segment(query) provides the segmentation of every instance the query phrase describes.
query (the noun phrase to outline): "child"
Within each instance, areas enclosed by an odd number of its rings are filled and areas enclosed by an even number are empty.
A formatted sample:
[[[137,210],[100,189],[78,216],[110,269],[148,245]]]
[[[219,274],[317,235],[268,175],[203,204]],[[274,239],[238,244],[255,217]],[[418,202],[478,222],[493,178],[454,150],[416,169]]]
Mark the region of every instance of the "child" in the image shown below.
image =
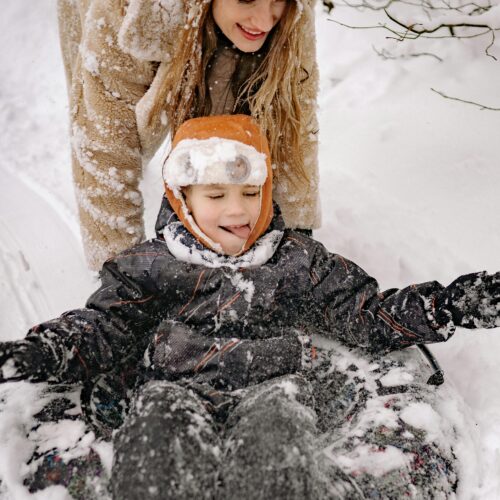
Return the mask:
[[[84,307],[33,328],[23,341],[0,343],[0,381],[19,380],[93,383],[100,374],[125,373],[142,364],[141,374],[127,419],[114,436],[115,452],[111,485],[114,498],[355,498],[448,497],[456,488],[453,450],[431,439],[408,418],[412,404],[430,402],[435,392],[417,377],[425,369],[418,359],[404,353],[396,359],[381,355],[416,344],[446,341],[457,327],[490,328],[500,326],[500,273],[464,275],[445,288],[435,281],[380,293],[376,281],[343,257],[328,252],[319,242],[285,228],[278,207],[272,205],[272,169],[266,139],[250,116],[236,115],[193,119],[184,123],[176,134],[164,170],[166,193],[157,222],[157,238],[134,247],[105,263],[101,274],[102,284]],[[360,349],[354,354],[340,345],[330,354],[309,344],[312,332]],[[384,421],[373,417],[374,407],[392,415]],[[365,465],[367,456],[378,463],[376,470]],[[320,443],[329,453],[317,452]]]

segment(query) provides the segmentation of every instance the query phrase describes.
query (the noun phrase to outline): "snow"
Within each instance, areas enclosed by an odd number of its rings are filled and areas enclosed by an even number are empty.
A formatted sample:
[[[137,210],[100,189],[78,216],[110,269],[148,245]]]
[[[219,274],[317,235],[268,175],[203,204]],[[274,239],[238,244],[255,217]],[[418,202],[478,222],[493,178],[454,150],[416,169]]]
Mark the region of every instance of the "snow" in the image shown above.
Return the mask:
[[[11,379],[17,376],[18,376],[18,372],[17,367],[13,359],[8,359],[2,366],[1,372],[0,375],[3,379]]]
[[[402,451],[392,446],[387,446],[382,454],[380,450],[365,444],[357,446],[351,453],[342,456],[336,457],[335,461],[345,472],[356,473],[369,473],[377,478],[397,468],[408,466],[408,457],[404,455]]]
[[[336,25],[323,14],[317,23],[319,37],[318,54],[321,69],[320,122],[320,156],[323,227],[314,234],[330,248],[361,265],[387,288],[435,279],[447,285],[459,274],[485,269],[492,273],[500,269],[500,171],[498,164],[500,114],[440,97],[432,89],[499,109],[500,63],[484,54],[490,38],[462,40],[423,40],[401,43],[386,38],[385,30],[353,30]],[[81,305],[98,284],[86,267],[80,243],[70,166],[66,90],[57,37],[55,0],[5,2],[0,20],[0,36],[2,77],[0,81],[0,194],[0,339],[7,340],[22,338],[29,326]],[[500,394],[494,382],[500,377],[500,329],[490,331],[459,331],[448,343],[431,347],[445,371],[446,383],[442,390],[441,414],[461,428],[468,424],[470,434],[456,437],[455,447],[463,462],[461,499],[500,499]],[[34,499],[22,485],[23,465],[33,450],[24,435],[31,417],[39,409],[38,386],[19,383],[0,386],[0,400],[7,395],[14,406],[0,413],[0,476],[2,483],[1,498]],[[151,237],[162,192],[161,150],[145,171],[143,186],[147,214],[146,229]],[[379,14],[366,12],[357,15],[339,6],[333,14],[336,20],[355,25],[377,24]],[[49,489],[35,498],[67,499],[64,488]],[[96,442],[94,448],[111,464],[112,450]],[[450,395],[454,386],[466,404],[467,412]],[[500,57],[498,42],[488,52]],[[416,414],[424,426],[426,413]],[[392,56],[383,60],[375,50]]]
[[[254,282],[248,279],[245,279],[241,273],[235,272],[237,273],[232,273],[229,277],[232,285],[238,290],[243,293],[244,299],[250,304],[253,296],[255,292],[255,287]]]
[[[401,419],[417,429],[422,429],[426,431],[428,436],[428,439],[432,441],[438,441],[439,436],[436,432],[440,427],[441,417],[429,404],[421,402],[409,404],[400,414]]]
[[[380,380],[381,384],[385,387],[394,387],[399,385],[410,384],[413,380],[413,376],[410,372],[409,374],[404,368],[398,367],[391,370],[384,376]]]

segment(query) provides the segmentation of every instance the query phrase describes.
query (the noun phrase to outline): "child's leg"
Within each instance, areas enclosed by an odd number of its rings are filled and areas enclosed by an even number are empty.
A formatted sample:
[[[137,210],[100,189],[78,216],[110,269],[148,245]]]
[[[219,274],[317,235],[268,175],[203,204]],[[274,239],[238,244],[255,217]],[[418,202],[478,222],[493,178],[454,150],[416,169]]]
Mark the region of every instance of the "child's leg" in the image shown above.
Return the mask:
[[[282,499],[291,500],[348,498],[344,494],[350,490],[349,480],[344,481],[345,475],[340,471],[335,484],[331,484],[327,493],[325,478],[318,465],[316,439],[316,415],[312,409],[313,401],[310,384],[300,375],[290,375],[277,378],[250,388],[227,420],[225,449],[221,470],[221,499],[241,498],[246,500],[259,499]]]
[[[369,357],[359,352],[340,348],[329,353],[321,364],[312,371],[319,431],[323,432],[322,443],[326,464],[331,463],[334,477],[338,466],[350,476],[363,498],[386,499],[417,498],[448,498],[456,489],[457,481],[455,457],[451,445],[455,439],[455,428],[438,413],[436,402],[439,395],[436,387],[425,384],[430,372],[417,349],[408,350],[382,358]]]
[[[143,500],[150,498],[175,499],[175,500],[213,498],[217,469],[219,462],[220,450],[218,438],[213,420],[196,394],[190,390],[173,383],[162,381],[154,381],[142,386],[132,404],[132,408],[124,424],[117,433],[114,440],[115,454],[111,480],[114,499]]]

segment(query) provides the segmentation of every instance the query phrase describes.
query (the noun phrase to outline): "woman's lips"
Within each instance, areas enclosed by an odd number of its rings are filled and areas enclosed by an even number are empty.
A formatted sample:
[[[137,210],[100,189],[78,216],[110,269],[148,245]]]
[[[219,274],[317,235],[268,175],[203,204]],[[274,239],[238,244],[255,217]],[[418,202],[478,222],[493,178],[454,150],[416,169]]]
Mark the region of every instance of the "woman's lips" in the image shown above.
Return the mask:
[[[260,32],[252,30],[247,29],[242,26],[239,24],[237,24],[238,27],[243,36],[247,39],[253,41],[259,40],[263,38],[267,35],[267,32]]]
[[[239,238],[244,239],[246,240],[250,234],[251,230],[250,226],[247,224],[243,225],[237,225],[219,226],[223,229],[233,234]]]

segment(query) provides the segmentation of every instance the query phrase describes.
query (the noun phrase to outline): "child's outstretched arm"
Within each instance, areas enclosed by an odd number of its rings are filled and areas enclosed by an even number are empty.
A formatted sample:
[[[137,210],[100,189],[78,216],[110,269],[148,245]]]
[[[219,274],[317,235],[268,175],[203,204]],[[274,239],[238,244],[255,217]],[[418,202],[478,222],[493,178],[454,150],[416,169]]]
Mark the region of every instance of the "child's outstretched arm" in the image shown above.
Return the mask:
[[[151,280],[147,280],[149,262],[154,259],[145,259],[143,253],[137,255],[125,253],[105,264],[101,273],[102,285],[88,300],[85,308],[66,312],[58,318],[43,323],[32,328],[24,339],[11,342],[0,342],[0,382],[23,380],[38,381],[77,382],[121,366],[129,366],[144,353],[154,325],[162,320],[151,311],[158,310],[157,290],[153,288]],[[155,254],[150,248],[150,256]],[[167,310],[167,305],[162,309]]]
[[[447,341],[453,334],[456,327],[475,328],[489,328],[500,327],[500,273],[489,275],[483,272],[462,276],[446,287],[435,281],[410,286],[403,289],[393,289],[381,292],[377,282],[356,265],[338,255],[326,255],[319,251],[313,263],[312,273],[316,278],[312,300],[317,306],[315,317],[328,334],[348,344],[363,347],[373,352],[394,350],[412,345]]]

